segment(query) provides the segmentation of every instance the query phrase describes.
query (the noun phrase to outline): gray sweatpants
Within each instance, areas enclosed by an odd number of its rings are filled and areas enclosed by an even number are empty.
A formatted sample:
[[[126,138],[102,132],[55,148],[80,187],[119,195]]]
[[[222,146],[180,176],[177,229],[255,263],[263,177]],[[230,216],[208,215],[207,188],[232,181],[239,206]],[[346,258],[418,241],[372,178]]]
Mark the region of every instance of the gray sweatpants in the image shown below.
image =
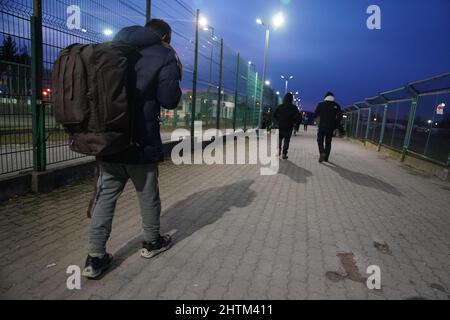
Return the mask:
[[[160,224],[161,204],[159,190],[158,177],[159,173],[157,164],[141,165],[126,165],[100,162],[100,172],[97,188],[97,200],[93,212],[89,230],[89,253],[94,254],[102,254],[106,253],[106,245],[111,233],[113,219],[117,201],[122,193],[129,179],[131,179],[135,187],[140,205],[144,235],[144,241],[148,242],[152,242],[157,240],[160,234]]]

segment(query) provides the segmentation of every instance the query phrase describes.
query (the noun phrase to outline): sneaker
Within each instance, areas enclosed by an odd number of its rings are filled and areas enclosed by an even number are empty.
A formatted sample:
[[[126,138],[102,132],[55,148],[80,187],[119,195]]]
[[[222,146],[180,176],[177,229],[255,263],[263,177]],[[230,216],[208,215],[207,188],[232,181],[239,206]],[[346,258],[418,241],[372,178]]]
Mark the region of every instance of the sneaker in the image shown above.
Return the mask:
[[[326,154],[324,153],[323,152],[320,156],[319,163],[323,163],[324,162],[326,158]]]
[[[286,154],[282,156],[283,161],[284,160],[288,160],[289,158]]]
[[[141,251],[141,256],[146,259],[150,259],[170,249],[172,244],[172,239],[170,235],[163,235],[165,236],[160,236],[160,237],[157,241],[152,243],[148,242],[143,242],[143,247]]]
[[[89,279],[96,279],[100,277],[111,265],[113,260],[113,256],[110,254],[105,254],[103,258],[96,258],[90,256],[90,254],[87,258],[84,270],[83,269],[82,276],[83,276]]]

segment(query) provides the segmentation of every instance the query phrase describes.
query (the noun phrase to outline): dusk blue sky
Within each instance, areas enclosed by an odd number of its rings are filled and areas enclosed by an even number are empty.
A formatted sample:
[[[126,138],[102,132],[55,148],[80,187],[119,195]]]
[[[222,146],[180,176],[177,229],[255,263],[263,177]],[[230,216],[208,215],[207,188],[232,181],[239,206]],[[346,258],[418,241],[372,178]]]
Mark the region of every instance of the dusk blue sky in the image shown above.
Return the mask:
[[[450,0],[375,0],[371,1],[359,0],[185,0],[194,8],[199,8],[229,46],[239,51],[245,58],[254,60],[258,70],[262,72],[264,43],[264,29],[255,23],[257,16],[269,21],[275,12],[283,11],[287,19],[285,27],[272,32],[269,55],[268,76],[277,90],[284,91],[284,84],[280,78],[281,74],[296,76],[289,86],[291,90],[300,91],[304,109],[313,110],[317,103],[328,90],[333,90],[342,106],[376,95],[380,92],[401,87],[407,82],[450,71]],[[382,30],[369,30],[366,26],[368,15],[366,11],[369,5],[379,5],[382,11]]]

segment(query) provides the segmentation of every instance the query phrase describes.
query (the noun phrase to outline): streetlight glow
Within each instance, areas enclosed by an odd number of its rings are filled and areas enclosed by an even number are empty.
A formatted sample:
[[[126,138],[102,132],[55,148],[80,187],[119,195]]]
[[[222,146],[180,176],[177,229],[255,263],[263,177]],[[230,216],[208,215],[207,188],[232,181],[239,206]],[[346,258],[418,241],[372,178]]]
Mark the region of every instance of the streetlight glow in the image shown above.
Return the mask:
[[[265,84],[268,86],[270,86],[271,83],[268,79],[266,82],[265,80]]]
[[[260,104],[262,108],[263,103],[264,93],[266,81],[266,76],[268,57],[269,46],[270,38],[270,34],[272,27],[277,28],[284,24],[285,20],[283,13],[278,13],[273,19],[273,26],[269,23],[265,24],[261,18],[256,18],[256,24],[264,26],[265,30],[265,39],[264,60],[262,78],[261,94],[260,99]],[[258,129],[261,129],[262,124],[263,111],[261,107],[259,114]]]
[[[206,17],[202,16],[203,17],[200,17],[199,21],[199,25],[204,28],[208,28],[208,21]],[[207,31],[206,29],[205,31]]]
[[[105,29],[103,32],[104,35],[107,36],[111,36],[113,35],[113,31],[110,29]]]
[[[281,13],[281,12],[277,14],[273,19],[273,24],[275,28],[277,28],[281,26],[285,23],[285,19],[283,13]]]
[[[289,81],[293,79],[295,77],[291,75],[292,76],[287,77],[283,75],[282,74],[281,79],[283,79],[285,82],[285,92],[287,95],[288,91]],[[298,93],[299,92],[295,93],[298,94]]]

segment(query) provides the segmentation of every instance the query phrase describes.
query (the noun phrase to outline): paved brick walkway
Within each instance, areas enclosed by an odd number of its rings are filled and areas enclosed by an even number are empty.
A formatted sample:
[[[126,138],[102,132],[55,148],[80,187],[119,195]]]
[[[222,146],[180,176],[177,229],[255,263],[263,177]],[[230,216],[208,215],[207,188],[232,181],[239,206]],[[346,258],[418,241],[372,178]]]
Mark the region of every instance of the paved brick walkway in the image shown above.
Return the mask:
[[[161,168],[161,190],[164,209],[162,223],[163,231],[176,231],[174,248],[150,262],[138,256],[140,241],[140,221],[135,193],[130,185],[119,202],[109,251],[115,254],[115,266],[102,280],[92,282],[82,281],[82,291],[69,291],[66,287],[66,268],[70,265],[83,265],[86,253],[86,206],[93,186],[91,181],[57,190],[50,194],[25,196],[0,204],[0,298],[53,299],[358,299],[450,299],[450,212],[449,207],[450,185],[413,171],[374,152],[342,140],[335,140],[332,164],[320,165],[317,160],[314,132],[293,138],[290,161],[282,163],[279,176],[261,177],[257,166],[176,166],[165,163]],[[364,283],[368,265],[379,265],[382,272],[382,291],[369,291]],[[375,242],[383,244],[376,249]],[[354,254],[345,256],[338,253]]]

